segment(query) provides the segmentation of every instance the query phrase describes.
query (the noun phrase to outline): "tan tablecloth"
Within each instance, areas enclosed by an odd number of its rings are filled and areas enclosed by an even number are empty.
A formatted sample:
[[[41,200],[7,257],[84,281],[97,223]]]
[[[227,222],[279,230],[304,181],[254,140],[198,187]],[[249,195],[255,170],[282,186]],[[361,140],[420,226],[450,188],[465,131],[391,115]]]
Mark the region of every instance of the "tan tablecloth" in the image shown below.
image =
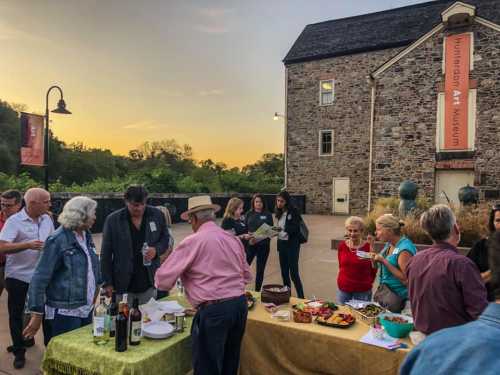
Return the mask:
[[[240,375],[274,375],[295,374],[299,375],[316,374],[395,375],[409,350],[403,349],[392,351],[359,342],[359,339],[369,331],[369,326],[358,320],[351,328],[341,329],[322,326],[315,323],[305,324],[290,322],[280,322],[272,318],[259,301],[253,310],[249,312],[245,334],[242,345]],[[291,305],[300,301],[292,298]],[[408,340],[403,340],[407,345],[411,346]]]

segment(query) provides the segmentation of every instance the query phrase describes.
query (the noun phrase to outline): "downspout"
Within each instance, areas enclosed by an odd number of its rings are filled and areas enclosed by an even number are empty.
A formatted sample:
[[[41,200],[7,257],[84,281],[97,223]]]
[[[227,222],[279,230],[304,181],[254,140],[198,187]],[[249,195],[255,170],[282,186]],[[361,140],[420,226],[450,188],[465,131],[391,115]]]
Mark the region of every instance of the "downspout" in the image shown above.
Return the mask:
[[[372,179],[373,149],[374,127],[375,106],[376,84],[375,79],[371,73],[368,77],[368,82],[371,87],[371,98],[370,121],[369,158],[369,164],[368,187],[368,193],[367,212],[369,213],[371,210],[372,185]]]
[[[288,135],[288,119],[287,115],[288,111],[288,69],[289,68],[285,67],[285,100],[284,123],[284,176],[284,187],[286,190],[288,185],[287,182],[287,174],[288,176],[287,169],[288,169],[287,164],[287,152],[288,152],[287,148],[288,142],[287,143]]]

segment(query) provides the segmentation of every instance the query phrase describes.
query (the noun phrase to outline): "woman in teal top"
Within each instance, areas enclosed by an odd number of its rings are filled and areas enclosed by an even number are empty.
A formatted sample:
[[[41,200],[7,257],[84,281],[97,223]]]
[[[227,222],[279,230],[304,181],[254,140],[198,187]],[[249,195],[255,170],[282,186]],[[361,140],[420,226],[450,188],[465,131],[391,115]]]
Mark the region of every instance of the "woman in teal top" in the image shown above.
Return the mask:
[[[380,269],[380,284],[374,296],[374,300],[386,308],[393,312],[399,313],[404,307],[405,303],[408,298],[407,287],[406,268],[410,258],[416,254],[416,248],[412,241],[401,234],[401,228],[404,224],[399,219],[390,214],[386,214],[379,217],[376,221],[376,235],[377,239],[386,243],[382,251],[373,255],[373,263],[375,267],[378,265]]]

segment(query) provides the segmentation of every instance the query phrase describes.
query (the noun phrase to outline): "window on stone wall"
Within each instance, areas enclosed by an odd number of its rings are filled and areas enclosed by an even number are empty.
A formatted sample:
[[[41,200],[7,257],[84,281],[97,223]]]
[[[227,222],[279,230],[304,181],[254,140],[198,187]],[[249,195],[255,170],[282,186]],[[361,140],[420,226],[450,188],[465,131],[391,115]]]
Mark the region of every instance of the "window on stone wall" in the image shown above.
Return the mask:
[[[320,83],[320,105],[329,105],[333,104],[334,98],[334,80],[321,80]]]
[[[333,155],[333,130],[320,130],[319,137],[319,155],[322,156],[326,156]]]

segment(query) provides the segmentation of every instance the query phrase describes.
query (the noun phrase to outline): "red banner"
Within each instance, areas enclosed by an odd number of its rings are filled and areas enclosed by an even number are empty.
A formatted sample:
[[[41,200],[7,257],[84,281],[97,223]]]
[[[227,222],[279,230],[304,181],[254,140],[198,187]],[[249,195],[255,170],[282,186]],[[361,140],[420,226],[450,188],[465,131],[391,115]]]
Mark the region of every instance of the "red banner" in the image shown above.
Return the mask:
[[[44,116],[26,113],[22,112],[20,120],[21,126],[21,165],[40,166],[44,166]]]
[[[444,138],[444,150],[467,150],[471,148],[468,141],[468,116],[470,58],[471,38],[469,33],[446,36],[445,61],[445,115]]]

